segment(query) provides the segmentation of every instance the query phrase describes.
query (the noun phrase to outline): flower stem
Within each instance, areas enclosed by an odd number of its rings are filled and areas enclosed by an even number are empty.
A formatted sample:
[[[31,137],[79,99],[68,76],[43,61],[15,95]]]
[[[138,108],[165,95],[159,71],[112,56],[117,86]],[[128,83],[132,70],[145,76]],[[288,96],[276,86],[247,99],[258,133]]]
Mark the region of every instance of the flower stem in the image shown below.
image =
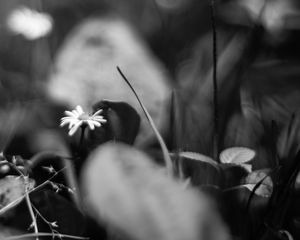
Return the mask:
[[[86,127],[87,126],[83,125],[81,127],[81,132],[79,141],[78,146],[78,150],[79,156],[80,156],[83,146],[83,144],[84,136]]]

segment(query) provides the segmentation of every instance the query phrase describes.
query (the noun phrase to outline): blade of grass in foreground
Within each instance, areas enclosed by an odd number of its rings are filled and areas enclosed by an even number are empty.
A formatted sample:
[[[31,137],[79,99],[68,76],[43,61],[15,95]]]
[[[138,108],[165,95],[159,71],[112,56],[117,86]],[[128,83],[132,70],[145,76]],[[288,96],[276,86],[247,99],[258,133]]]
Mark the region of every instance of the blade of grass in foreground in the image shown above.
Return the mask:
[[[173,165],[171,159],[169,155],[169,152],[165,143],[162,137],[156,127],[152,118],[147,110],[141,101],[136,92],[126,77],[117,65],[117,69],[119,73],[128,85],[133,92],[139,103],[143,111],[153,130],[159,143],[162,150],[163,155],[164,159],[168,174],[172,175],[173,171]]]

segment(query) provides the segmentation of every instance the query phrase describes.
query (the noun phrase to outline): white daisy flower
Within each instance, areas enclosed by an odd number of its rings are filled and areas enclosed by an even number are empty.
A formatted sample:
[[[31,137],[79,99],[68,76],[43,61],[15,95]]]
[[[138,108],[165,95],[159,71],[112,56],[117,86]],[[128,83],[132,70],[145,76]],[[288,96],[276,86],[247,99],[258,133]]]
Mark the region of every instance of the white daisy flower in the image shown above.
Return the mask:
[[[101,109],[97,111],[92,115],[88,114],[83,111],[82,107],[78,105],[75,110],[69,111],[65,111],[66,117],[61,118],[61,122],[60,126],[62,127],[66,125],[68,125],[69,131],[69,136],[73,136],[78,129],[80,127],[85,125],[89,127],[91,131],[95,129],[95,127],[99,127],[104,123],[107,121],[100,113],[102,112],[102,109]]]
[[[7,26],[10,31],[16,34],[20,34],[29,40],[34,40],[39,38],[45,36],[50,33],[53,27],[53,19],[49,14],[35,11],[35,10],[25,7],[21,7],[11,12],[7,19]]]

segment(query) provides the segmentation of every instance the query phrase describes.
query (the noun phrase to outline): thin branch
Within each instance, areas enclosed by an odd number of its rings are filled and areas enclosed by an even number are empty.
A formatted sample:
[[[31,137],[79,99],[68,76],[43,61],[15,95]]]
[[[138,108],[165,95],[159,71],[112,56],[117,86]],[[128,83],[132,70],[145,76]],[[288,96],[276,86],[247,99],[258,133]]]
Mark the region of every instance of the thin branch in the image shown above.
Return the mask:
[[[39,232],[41,233],[35,234],[36,233],[28,234],[24,234],[16,236],[7,237],[3,238],[0,238],[0,240],[15,240],[27,238],[38,237],[44,237],[48,236],[53,237],[66,238],[80,240],[89,240],[89,238],[87,237],[82,237],[70,235],[64,234],[58,234]]]
[[[66,169],[64,168],[62,168],[62,169],[58,171],[51,177],[47,180],[36,187],[26,192],[29,194],[40,189],[44,187],[48,184],[50,184],[52,179],[58,174],[62,171]],[[25,194],[11,202],[4,207],[0,209],[0,215],[2,214],[11,208],[17,203],[20,201],[25,197],[26,197],[26,194]]]
[[[28,191],[29,189],[28,183],[29,184],[28,180],[28,176],[23,176],[23,177],[25,184],[25,197],[27,206],[32,220],[32,224],[34,229],[35,234],[38,234],[39,233],[37,223],[36,218],[33,211],[32,205],[30,199]],[[38,236],[37,235],[36,240],[39,240]]]

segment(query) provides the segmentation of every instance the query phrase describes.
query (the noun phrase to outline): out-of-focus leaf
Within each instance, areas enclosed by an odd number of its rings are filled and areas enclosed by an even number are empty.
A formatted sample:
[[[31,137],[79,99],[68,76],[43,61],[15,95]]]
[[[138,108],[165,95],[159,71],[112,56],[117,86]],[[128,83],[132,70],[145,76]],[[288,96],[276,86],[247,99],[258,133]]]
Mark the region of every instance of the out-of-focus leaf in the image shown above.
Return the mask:
[[[213,71],[211,64],[207,64],[207,59],[203,59],[203,55],[195,55],[193,59],[189,61],[190,66],[185,67],[189,70],[182,70],[180,77],[183,79],[191,79],[180,96],[182,100],[183,130],[182,142],[184,143],[184,147],[190,151],[200,152],[206,155],[212,156],[212,141],[214,133],[213,121],[214,117],[212,93],[213,91],[213,83],[212,79]],[[221,45],[218,60],[218,72],[223,72],[218,77],[218,90],[219,114],[219,137],[218,141],[222,145],[225,137],[224,133],[226,128],[228,119],[232,112],[240,108],[239,99],[239,80],[233,76],[236,72],[241,59],[245,41],[243,37],[239,36],[235,36],[229,40],[227,36],[220,39]],[[204,51],[206,57],[212,54],[206,52],[211,49],[211,36],[209,36],[205,42],[201,42],[194,52]]]
[[[265,184],[263,184],[257,188],[254,193],[260,196],[265,197],[267,198],[271,196],[272,192],[272,188],[271,188],[267,185]],[[254,191],[256,184],[244,184],[246,185],[241,185],[244,187],[250,190],[251,192]]]
[[[120,102],[107,100],[103,100],[93,105],[93,110],[94,112],[100,109],[103,109],[103,116],[107,121],[101,128],[97,128],[89,133],[89,145],[95,147],[102,143],[110,140],[114,140],[123,142],[129,144],[133,144],[136,137],[138,133],[140,126],[140,117],[136,110],[128,104],[124,102]]]
[[[220,161],[223,163],[244,164],[243,163],[251,161],[255,156],[255,151],[248,148],[242,147],[231,147],[233,148],[228,148],[224,150],[220,153]]]
[[[193,152],[178,152],[180,153],[175,153],[171,155],[178,166],[179,173],[182,177],[191,179],[190,180],[193,186],[200,186],[204,184],[207,185],[219,185],[220,183],[221,172],[222,170],[218,164],[211,158],[202,154]]]
[[[220,164],[221,167],[223,171],[224,179],[222,183],[225,188],[233,187],[239,185],[240,185],[241,181],[248,175],[249,171],[243,165],[231,164]]]
[[[218,170],[219,170],[219,166],[218,163],[211,158],[202,154],[194,152],[180,152],[178,153],[179,157],[181,157],[186,158],[191,160],[198,161],[209,164]]]
[[[47,86],[49,95],[54,101],[67,104],[71,107],[75,106],[79,104],[85,109],[87,109],[100,99],[109,99],[117,101],[123,101],[128,103],[137,110],[141,117],[141,130],[138,135],[137,143],[142,144],[154,136],[152,131],[149,126],[135,97],[130,91],[115,69],[117,65],[126,72],[126,76],[130,79],[133,86],[140,95],[142,100],[159,129],[163,130],[168,119],[166,114],[170,89],[169,84],[169,78],[165,68],[151,52],[146,45],[130,25],[123,19],[119,19],[115,17],[107,16],[107,17],[88,19],[78,25],[67,37],[61,48],[58,52],[50,79]]]
[[[280,230],[279,233],[283,235],[285,235],[287,240],[294,240],[293,235],[292,237],[291,233],[286,230]]]
[[[286,124],[282,130],[281,134],[279,136],[277,144],[278,153],[280,160],[280,164],[284,166],[283,171],[289,174],[289,171],[293,171],[293,167],[294,159],[296,155],[299,150],[300,130],[300,121],[299,114],[292,114],[290,121]]]
[[[26,232],[22,232],[16,229],[9,227],[1,225],[0,226],[0,239],[5,239],[10,237],[17,236],[24,234]],[[29,240],[33,239],[35,238],[26,238]]]
[[[229,238],[215,211],[205,197],[196,191],[189,188],[184,188],[183,184],[168,176],[165,171],[152,162],[152,160],[143,153],[130,147],[125,145],[109,143],[100,147],[91,154],[83,171],[83,188],[90,214],[100,222],[105,222],[114,228],[119,230],[134,239],[151,240],[155,239],[160,240],[179,240],[216,239],[220,240]]]
[[[26,187],[25,182],[23,177],[10,175],[0,180],[0,215],[1,215],[21,202],[25,197],[25,191]],[[30,190],[34,187],[35,183],[34,179],[29,179],[27,188]]]
[[[261,181],[263,181],[262,182],[255,191],[255,195],[256,194],[263,197],[270,197],[273,191],[273,182],[270,176],[268,176],[268,175],[270,171],[269,169],[263,169],[261,170],[257,170],[251,173],[247,176],[245,180],[245,184],[241,186],[243,186],[250,190],[252,192],[257,184]]]
[[[299,193],[300,191],[300,173],[299,171],[295,180],[295,191]]]
[[[220,181],[221,169],[217,163],[211,158],[201,154],[193,152],[180,152],[171,154],[173,160],[178,166],[179,175],[185,178],[189,178],[193,186],[200,186],[204,184],[207,185],[219,185]]]

